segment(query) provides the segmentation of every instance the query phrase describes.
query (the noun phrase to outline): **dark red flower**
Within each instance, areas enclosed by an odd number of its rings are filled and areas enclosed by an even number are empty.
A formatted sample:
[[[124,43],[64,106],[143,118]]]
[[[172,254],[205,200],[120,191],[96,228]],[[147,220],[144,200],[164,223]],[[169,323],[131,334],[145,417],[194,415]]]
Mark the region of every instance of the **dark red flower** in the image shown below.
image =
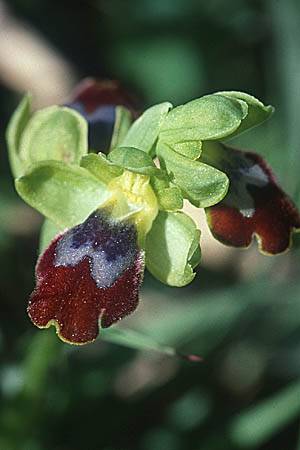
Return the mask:
[[[99,210],[94,213],[83,223],[69,230],[55,238],[50,245],[39,259],[36,268],[36,277],[37,285],[31,296],[28,308],[29,315],[34,324],[42,328],[48,327],[54,323],[62,340],[72,343],[81,344],[93,341],[98,336],[100,319],[102,327],[107,327],[135,310],[137,306],[139,289],[142,280],[144,268],[144,254],[137,246],[137,233],[135,227],[127,222],[118,222],[111,219],[107,213]]]
[[[104,152],[108,150],[113,131],[116,118],[116,105],[124,106],[130,110],[135,116],[136,103],[134,100],[117,81],[103,80],[97,80],[92,78],[88,78],[80,82],[74,90],[66,106],[76,110],[84,116],[88,123],[89,127],[89,147],[95,150]]]
[[[255,153],[239,151],[221,144],[216,144],[211,148],[204,150],[204,160],[209,160],[212,165],[226,173],[230,181],[229,192],[221,202],[206,210],[209,226],[214,236],[225,244],[237,247],[249,247],[254,236],[256,236],[261,252],[269,254],[277,254],[285,251],[291,245],[291,233],[300,229],[300,215],[292,201],[277,184],[274,176],[262,157]]]

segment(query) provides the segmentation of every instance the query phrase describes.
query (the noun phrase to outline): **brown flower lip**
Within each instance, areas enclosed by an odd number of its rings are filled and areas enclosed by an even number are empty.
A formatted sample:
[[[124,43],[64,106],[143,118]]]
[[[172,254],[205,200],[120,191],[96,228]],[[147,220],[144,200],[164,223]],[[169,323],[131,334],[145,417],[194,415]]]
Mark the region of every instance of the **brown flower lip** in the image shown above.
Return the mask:
[[[39,259],[36,268],[36,287],[30,298],[28,309],[28,313],[33,323],[40,328],[47,328],[51,325],[55,325],[58,334],[61,339],[72,344],[85,344],[95,340],[99,332],[99,320],[104,328],[109,326],[134,311],[138,305],[139,289],[143,277],[144,265],[144,253],[137,248],[136,232],[133,226],[122,223],[114,223],[105,216],[95,212],[84,223],[73,228],[55,238]]]
[[[255,236],[258,242],[259,249],[263,254],[274,255],[282,253],[290,248],[292,239],[292,233],[300,231],[300,215],[292,201],[278,184],[271,170],[261,156],[255,153],[241,151],[220,145],[213,157],[217,167],[228,175],[230,182],[230,186],[228,194],[220,203],[209,208],[206,211],[209,226],[215,238],[227,245],[248,248]]]

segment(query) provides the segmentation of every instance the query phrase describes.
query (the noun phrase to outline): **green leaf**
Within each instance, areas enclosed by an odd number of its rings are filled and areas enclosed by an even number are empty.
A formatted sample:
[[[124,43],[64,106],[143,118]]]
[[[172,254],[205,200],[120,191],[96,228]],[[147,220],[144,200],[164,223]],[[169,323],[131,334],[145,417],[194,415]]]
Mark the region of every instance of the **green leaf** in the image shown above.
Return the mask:
[[[274,110],[273,106],[270,105],[266,106],[260,101],[254,97],[248,94],[242,92],[234,91],[225,91],[214,94],[217,95],[221,95],[231,99],[235,99],[242,102],[247,104],[248,108],[248,114],[243,120],[240,126],[232,136],[239,134],[251,128],[261,124],[266,120],[273,114]]]
[[[123,146],[115,149],[108,154],[108,159],[113,163],[125,169],[129,170],[133,172],[142,174],[147,175],[152,175],[157,174],[159,177],[161,172],[154,164],[152,158],[148,154],[143,151],[136,148],[130,147],[123,147]]]
[[[300,414],[300,381],[298,380],[292,383],[283,390],[270,398],[254,406],[244,413],[240,414],[232,423],[230,430],[230,434],[233,441],[241,448],[250,447],[258,448],[270,438],[270,437],[279,431]]]
[[[39,400],[47,388],[49,381],[50,370],[53,366],[58,365],[62,358],[62,347],[53,330],[44,330],[44,333],[36,333],[31,339],[26,347],[26,354],[22,364],[23,368],[23,390],[22,388],[23,395],[26,400],[26,404],[30,404],[31,410],[34,418],[39,409]],[[29,424],[34,424],[34,419],[30,419]],[[20,420],[22,420],[22,412],[20,415]],[[30,402],[30,400],[35,399],[35,402]],[[33,414],[33,408],[37,408]]]
[[[101,181],[106,184],[107,184],[114,178],[121,175],[123,171],[123,169],[113,164],[108,160],[104,154],[100,153],[97,154],[91,153],[90,154],[83,156],[81,160],[80,165],[86,169]]]
[[[182,212],[176,212],[176,213],[160,211],[153,223],[152,227],[146,238],[146,267],[154,276],[162,282],[172,286],[184,286],[192,281],[195,276],[193,269],[200,261],[200,248],[199,246],[200,232],[191,218]],[[193,258],[196,252],[197,260]]]
[[[220,95],[212,94],[192,101],[184,105],[175,108],[168,113],[161,126],[159,136],[160,140],[168,144],[181,153],[188,156],[189,152],[185,146],[181,147],[178,144],[190,141],[200,141],[205,140],[220,139],[232,134],[238,128],[248,112],[247,104],[233,98],[228,98]]]
[[[174,347],[163,345],[153,338],[139,331],[134,330],[130,329],[118,328],[109,328],[107,329],[101,329],[101,336],[102,340],[118,345],[123,346],[137,350],[146,351],[153,351],[165,355],[178,357],[185,360],[193,362],[199,362],[203,359],[198,355],[182,353],[177,351]]]
[[[101,329],[101,339],[102,339],[108,342],[131,348],[138,350],[154,351],[171,356],[175,356],[177,353],[174,348],[168,346],[162,345],[157,342],[152,338],[137,331],[121,328],[110,328],[106,329]]]
[[[222,172],[210,166],[199,161],[194,161],[182,156],[171,149],[168,146],[158,142],[157,151],[158,156],[161,163],[162,167],[166,169],[171,178],[173,176],[173,182],[181,188],[185,197],[191,201],[195,206],[202,207],[206,207],[214,205],[223,199],[227,192],[229,184],[228,177]]]
[[[43,222],[40,233],[39,251],[39,254],[43,253],[43,252],[54,238],[56,235],[63,231],[63,229],[62,229],[57,226],[51,221],[47,219]]]
[[[161,177],[151,176],[151,185],[154,191],[158,201],[160,209],[170,211],[174,211],[182,209],[183,205],[183,199],[181,189],[177,186],[172,183],[167,176],[165,177]]]
[[[19,151],[20,157],[28,167],[32,163],[45,160],[57,160],[69,163],[79,164],[81,157],[88,152],[88,143],[87,139],[88,135],[87,122],[80,114],[69,108],[56,106],[52,106],[36,112],[29,121],[21,137]]]
[[[158,136],[160,129],[160,127],[170,108],[172,108],[172,103],[166,102],[160,104],[153,106],[145,111],[133,124],[129,130],[125,138],[122,142],[122,146],[127,147],[132,147],[137,148],[149,154]]]
[[[117,106],[115,115],[116,113],[114,128],[110,148],[112,149],[121,145],[132,123],[132,114],[128,109],[123,106]]]
[[[84,168],[66,164],[59,161],[45,161],[34,164],[26,175],[16,180],[16,190],[25,202],[37,210],[59,227],[63,228],[68,227],[72,227],[84,221],[88,216],[91,213],[108,199],[110,195],[105,185]]]
[[[12,172],[14,177],[20,176],[24,173],[25,169],[25,165],[20,156],[19,150],[20,140],[23,132],[30,118],[31,112],[31,96],[28,94],[26,94],[21,101],[18,106],[11,118],[9,122],[8,127],[6,133],[6,139],[7,141],[9,158]]]

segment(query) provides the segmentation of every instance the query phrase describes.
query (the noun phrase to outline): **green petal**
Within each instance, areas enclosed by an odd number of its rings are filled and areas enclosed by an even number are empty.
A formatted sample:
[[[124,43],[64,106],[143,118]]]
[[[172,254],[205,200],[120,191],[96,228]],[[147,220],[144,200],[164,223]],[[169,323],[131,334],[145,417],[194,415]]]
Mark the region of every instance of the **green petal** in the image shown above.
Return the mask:
[[[31,117],[21,137],[19,151],[21,159],[25,162],[27,166],[38,161],[49,160],[56,160],[63,161],[67,163],[79,163],[82,156],[87,153],[88,149],[87,137],[88,133],[86,120],[78,113],[70,108],[55,106],[38,111]]]
[[[231,99],[236,99],[247,104],[248,108],[248,114],[243,120],[240,126],[233,135],[239,134],[245,131],[262,123],[266,120],[273,114],[274,110],[273,106],[270,105],[266,106],[260,101],[254,97],[248,94],[242,92],[234,91],[224,91],[216,93],[216,95],[221,95]]]
[[[93,211],[109,198],[110,194],[105,185],[84,168],[66,164],[58,161],[43,161],[32,166],[30,171],[24,176],[16,180],[16,189],[20,196],[31,206],[36,209],[60,228],[72,227],[84,221],[88,216]]]
[[[110,148],[112,149],[119,146],[122,142],[124,139],[132,123],[132,114],[128,109],[123,106],[117,106],[116,109],[116,115],[114,128]]]
[[[147,175],[152,175],[156,174],[159,176],[161,171],[154,164],[152,158],[148,154],[143,151],[136,148],[130,147],[123,147],[123,146],[115,149],[108,154],[108,159],[113,163],[125,169],[129,170],[133,172],[142,174]]]
[[[28,94],[23,97],[23,98],[12,116],[8,125],[6,136],[10,163],[12,172],[15,177],[21,176],[25,170],[25,164],[22,160],[20,156],[19,149],[20,140],[23,132],[30,118],[31,112],[31,96]]]
[[[160,140],[168,144],[181,153],[188,156],[186,148],[182,151],[178,145],[180,143],[217,139],[220,139],[233,133],[240,125],[242,120],[247,114],[247,104],[236,99],[214,94],[215,95],[208,95],[190,102],[184,105],[175,108],[168,113],[161,126],[159,136]]]
[[[180,155],[165,145],[159,142],[157,148],[157,153],[162,166],[166,169],[169,175],[174,178],[173,182],[181,188],[185,197],[191,201],[195,206],[202,207],[212,206],[222,200],[226,194],[229,186],[229,181],[226,174],[210,166],[199,161],[194,161]]]
[[[266,448],[265,444],[280,433],[286,427],[290,424],[298,420],[300,411],[300,405],[299,401],[300,395],[300,383],[298,378],[294,381],[290,381],[287,385],[263,400],[259,400],[242,412],[233,417],[229,428],[230,438],[237,448],[253,448]],[[299,449],[299,444],[295,447]]]
[[[84,156],[81,160],[80,165],[86,169],[101,181],[106,184],[107,184],[114,178],[121,175],[123,171],[122,168],[115,165],[108,160],[104,154],[100,153],[97,154],[91,153]]]
[[[122,146],[127,147],[132,147],[137,148],[149,154],[157,138],[159,133],[160,127],[170,108],[172,108],[172,103],[166,102],[160,104],[153,106],[145,111],[133,124],[129,130],[125,138],[122,142]]]
[[[200,250],[199,244],[200,232],[191,218],[185,214],[181,212],[174,213],[161,211],[156,218],[146,239],[146,266],[151,273],[162,282],[172,286],[183,286],[191,282],[195,276],[193,269],[199,262]],[[196,255],[196,260],[193,256]]]

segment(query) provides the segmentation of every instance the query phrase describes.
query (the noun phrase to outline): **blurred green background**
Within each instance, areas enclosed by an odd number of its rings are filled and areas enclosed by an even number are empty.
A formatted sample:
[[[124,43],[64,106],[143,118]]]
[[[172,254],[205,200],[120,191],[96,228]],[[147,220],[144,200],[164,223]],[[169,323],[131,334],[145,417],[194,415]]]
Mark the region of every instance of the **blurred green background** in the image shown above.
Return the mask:
[[[276,114],[270,122],[236,139],[234,143],[257,151],[266,157],[283,185],[300,208],[300,130],[299,121],[300,99],[300,5],[298,0],[209,0],[90,0],[86,1],[64,0],[0,0],[0,359],[0,450],[236,450],[241,449],[300,450],[300,250],[299,239],[290,253],[273,258],[258,255],[256,245],[246,252],[230,250],[212,241],[206,232],[203,237],[203,262],[192,285],[183,289],[167,288],[146,274],[139,311],[123,322],[126,327],[138,330],[162,343],[203,355],[206,360],[199,365],[148,352],[141,352],[100,341],[83,348],[74,348],[57,341],[54,330],[38,331],[32,326],[25,312],[27,299],[33,286],[40,217],[16,197],[10,175],[4,138],[7,122],[23,91],[32,90],[38,107],[63,100],[76,81],[87,75],[119,79],[142,98],[145,106],[166,100],[178,104],[214,91],[235,89],[245,91],[276,107]]]

